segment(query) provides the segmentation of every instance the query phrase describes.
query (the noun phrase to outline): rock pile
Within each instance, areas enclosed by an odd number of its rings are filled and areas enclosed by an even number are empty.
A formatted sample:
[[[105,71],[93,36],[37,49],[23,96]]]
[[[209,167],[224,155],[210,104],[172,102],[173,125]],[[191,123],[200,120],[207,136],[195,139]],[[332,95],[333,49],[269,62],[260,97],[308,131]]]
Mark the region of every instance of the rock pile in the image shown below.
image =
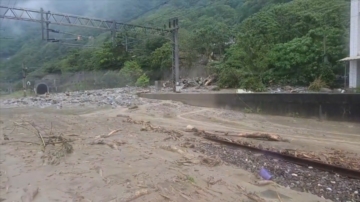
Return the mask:
[[[123,106],[142,105],[143,101],[135,94],[142,89],[133,87],[126,87],[126,88],[98,90],[80,91],[68,93],[56,93],[42,96],[32,97],[26,97],[17,99],[13,99],[1,100],[0,107],[24,107],[26,106],[43,108],[52,106],[56,106],[60,108],[64,105],[74,104],[78,104],[80,106],[88,105],[103,106]]]

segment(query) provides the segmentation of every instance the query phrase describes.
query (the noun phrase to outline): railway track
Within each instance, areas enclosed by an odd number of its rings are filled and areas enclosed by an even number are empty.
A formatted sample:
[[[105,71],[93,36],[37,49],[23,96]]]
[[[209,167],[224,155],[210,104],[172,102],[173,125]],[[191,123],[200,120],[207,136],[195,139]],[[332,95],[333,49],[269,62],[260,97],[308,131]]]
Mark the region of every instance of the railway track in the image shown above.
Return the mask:
[[[272,156],[276,158],[280,158],[298,165],[317,168],[317,169],[344,176],[355,179],[360,179],[360,171],[334,165],[324,163],[324,162],[317,161],[309,159],[301,158],[289,155],[283,154],[278,152],[266,150],[251,146],[238,143],[226,138],[220,137],[216,135],[210,134],[206,134],[206,132],[202,131],[201,130],[201,134],[198,132],[195,134],[199,135],[208,140],[224,144],[231,145],[258,153],[263,153],[261,154]]]

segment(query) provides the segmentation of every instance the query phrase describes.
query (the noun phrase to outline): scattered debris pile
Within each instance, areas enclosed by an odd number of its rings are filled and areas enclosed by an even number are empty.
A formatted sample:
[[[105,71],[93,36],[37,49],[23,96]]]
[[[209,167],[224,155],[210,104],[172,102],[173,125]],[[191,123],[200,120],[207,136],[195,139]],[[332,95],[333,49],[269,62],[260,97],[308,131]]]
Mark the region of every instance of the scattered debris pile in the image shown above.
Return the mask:
[[[142,125],[141,131],[151,131],[159,133],[165,133],[171,136],[169,137],[172,138],[176,140],[184,135],[183,134],[181,131],[175,130],[169,130],[162,127],[157,126],[153,126],[149,121],[146,122],[141,120],[139,121],[135,120],[130,117],[126,117],[126,120],[123,120],[123,122],[134,124],[137,124]]]
[[[209,86],[213,84],[217,81],[217,75],[213,74],[205,78],[201,77],[197,77],[192,79],[182,79],[182,81],[181,81],[183,85],[182,89],[187,89],[185,88],[193,87],[197,88],[197,89],[205,86]]]
[[[66,155],[73,153],[73,147],[71,142],[76,141],[68,137],[66,137],[62,134],[55,134],[51,127],[48,131],[42,129],[33,122],[23,121],[19,123],[14,123],[15,127],[20,127],[32,132],[38,137],[40,143],[35,143],[31,142],[32,144],[36,144],[41,145],[43,153],[42,159],[44,164],[56,165],[60,164],[62,158],[66,157]],[[23,142],[21,141],[10,141],[13,142]]]
[[[105,106],[117,106],[128,107],[134,105],[141,105],[145,103],[144,101],[137,96],[137,94],[142,93],[146,93],[151,92],[147,89],[131,87],[124,87],[126,88],[112,89],[91,90],[85,91],[80,91],[61,93],[48,94],[40,96],[34,97],[30,96],[16,99],[17,98],[8,99],[0,101],[0,107],[16,107],[27,106],[38,107],[42,108],[54,106],[58,107],[60,109],[65,106],[70,105],[77,104],[80,106],[96,106],[100,107]]]
[[[181,79],[180,84],[182,85],[182,89],[184,89],[193,88],[198,89],[213,85],[217,82],[217,78],[218,78],[216,74],[209,75],[209,76],[205,78],[204,77],[186,78]],[[164,87],[162,88],[173,88],[173,82],[169,80],[164,82],[163,82],[162,86]]]
[[[123,131],[120,129],[115,129],[117,130],[112,130],[110,133],[103,135],[96,136],[94,140],[91,143],[90,141],[90,145],[106,145],[113,149],[118,150],[120,149],[118,147],[123,145],[126,144],[126,141],[118,140],[119,139],[108,140],[107,138],[111,137],[121,131]]]

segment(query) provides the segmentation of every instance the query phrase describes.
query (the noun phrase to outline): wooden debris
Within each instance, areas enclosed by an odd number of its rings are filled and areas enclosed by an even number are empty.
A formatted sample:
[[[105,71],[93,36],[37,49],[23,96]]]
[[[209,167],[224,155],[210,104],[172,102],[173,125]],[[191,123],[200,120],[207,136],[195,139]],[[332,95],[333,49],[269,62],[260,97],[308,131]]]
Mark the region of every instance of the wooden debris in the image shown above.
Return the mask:
[[[181,196],[187,200],[187,201],[191,201],[191,198],[187,197],[185,194],[181,193],[179,193],[180,195]]]
[[[95,139],[106,138],[107,138],[119,132],[120,131],[122,130],[120,129],[116,129],[118,130],[114,130],[109,133],[105,135],[96,136]]]
[[[270,180],[262,180],[260,181],[255,181],[255,183],[253,183],[254,185],[261,186],[265,186],[269,185],[276,184],[276,183]]]
[[[155,126],[150,123],[151,122],[139,121],[134,120],[130,117],[123,121],[124,122],[135,124],[143,125],[141,129],[141,131],[151,131],[161,133],[165,133],[169,135],[171,135],[175,137],[175,139],[179,138],[183,136],[183,134],[181,131],[175,130],[169,130],[165,128],[159,126]]]
[[[215,181],[214,176],[213,178],[212,176],[208,178],[206,182],[207,182],[207,186],[210,187],[212,185],[214,185],[222,181],[222,179],[219,179]]]
[[[41,145],[39,143],[27,141],[7,141],[5,142],[1,142],[0,145],[5,145],[11,143],[16,143],[16,142],[29,144],[32,145],[30,144]]]
[[[30,202],[34,201],[34,200],[38,194],[39,192],[39,188],[37,187],[38,188],[33,188],[29,186],[29,187],[24,189],[25,193],[21,196],[21,201],[24,202]]]
[[[135,200],[145,195],[147,195],[151,193],[146,189],[141,189],[143,190],[136,191],[134,195],[126,200],[126,202],[134,201]]]
[[[216,75],[211,75],[205,79],[205,86],[209,86],[210,85],[216,81],[217,77]]]
[[[214,167],[220,165],[221,165],[222,161],[221,162],[220,158],[212,156],[213,157],[209,157],[199,156],[200,162],[201,164],[206,165],[210,167]]]
[[[256,148],[262,150],[275,152],[277,153],[295,157],[304,159],[308,159],[336,166],[348,168],[354,170],[360,170],[360,161],[358,157],[354,154],[349,153],[341,150],[331,149],[332,152],[319,154],[320,153],[302,151],[289,149],[281,150],[272,147],[270,148],[265,148],[260,144],[257,145],[252,142],[248,142],[243,139],[230,139],[229,137],[235,136],[233,137],[258,138],[265,138],[272,141],[285,141],[285,142],[289,141],[277,135],[264,133],[248,133],[232,135],[229,135],[229,132],[225,132],[217,131],[212,132],[198,129],[194,126],[188,125],[185,131],[194,133],[194,135],[202,137],[213,141],[225,143],[229,143],[241,146]]]
[[[43,145],[43,150],[45,150],[46,145],[42,135],[39,129],[37,128],[35,123],[30,123],[31,126],[36,130],[37,134],[39,137]]]
[[[251,193],[247,192],[247,190],[239,185],[236,185],[239,191],[253,201],[258,202],[266,202],[266,200],[260,197],[256,194],[255,193]]]
[[[115,117],[129,118],[130,118],[130,116],[121,114],[119,114]]]
[[[49,132],[45,132],[41,131],[37,125],[33,122],[29,122],[23,121],[22,123],[18,123],[14,122],[15,125],[23,128],[27,130],[31,130],[26,126],[30,126],[34,129],[37,136],[40,140],[42,147],[43,152],[45,153],[42,157],[43,160],[47,160],[49,164],[55,165],[59,164],[61,158],[66,156],[67,154],[71,154],[73,151],[73,146],[69,143],[75,141],[70,139],[63,137],[63,134],[58,135],[54,135],[53,131],[52,130],[52,124]],[[47,147],[52,145],[52,146],[56,146],[54,147],[46,150]],[[17,141],[20,142],[25,142],[23,141]],[[30,143],[34,144],[35,143],[29,142]]]
[[[159,195],[168,200],[171,200],[171,198],[163,194],[159,193],[158,192]]]
[[[241,133],[243,134],[233,135],[227,135],[229,136],[233,136],[247,138],[261,139],[265,139],[271,141],[289,141],[284,139],[278,135],[266,133]]]
[[[254,193],[246,193],[245,195],[250,199],[256,202],[265,202],[267,201]]]
[[[120,146],[124,144],[126,144],[126,142],[119,140],[112,140],[112,141],[101,138],[102,139],[96,139],[90,143],[90,145],[94,145],[96,144],[103,145],[107,145],[112,148],[116,150],[119,150],[118,146]]]
[[[172,145],[170,146],[160,146],[160,148],[168,151],[175,152],[180,154],[184,154],[184,151],[180,150],[182,149],[179,149],[176,147]]]
[[[127,108],[131,110],[132,109],[138,109],[138,106],[136,105],[134,105]]]

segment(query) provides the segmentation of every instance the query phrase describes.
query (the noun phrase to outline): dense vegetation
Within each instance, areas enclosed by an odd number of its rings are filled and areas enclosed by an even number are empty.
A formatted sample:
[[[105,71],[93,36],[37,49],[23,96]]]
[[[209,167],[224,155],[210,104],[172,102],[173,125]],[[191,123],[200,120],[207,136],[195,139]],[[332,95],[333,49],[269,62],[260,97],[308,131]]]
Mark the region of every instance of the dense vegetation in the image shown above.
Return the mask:
[[[113,18],[141,25],[156,26],[160,27],[167,23],[167,19],[176,16],[180,18],[180,46],[181,68],[191,71],[205,65],[207,73],[217,73],[221,87],[242,87],[260,92],[265,86],[277,84],[290,85],[307,85],[320,77],[328,85],[332,87],[336,74],[343,74],[343,64],[337,61],[348,54],[349,12],[349,2],[345,0],[173,0],[147,13],[148,8],[161,4],[161,0],[148,0],[145,7],[142,0],[134,0],[133,6],[139,9],[116,17],[115,11],[110,12]],[[14,41],[1,41],[0,48],[0,56],[11,59],[1,61],[1,78],[9,81],[13,81],[21,78],[21,65],[24,61],[28,67],[37,67],[32,69],[32,75],[40,77],[49,73],[59,73],[79,71],[110,70],[138,78],[138,85],[143,85],[151,79],[158,79],[171,72],[171,43],[169,38],[158,36],[140,34],[129,31],[118,33],[116,47],[111,45],[109,33],[79,29],[61,27],[62,30],[94,37],[90,39],[83,40],[82,44],[98,48],[76,48],[54,43],[46,43],[39,40],[39,29],[30,27],[28,32]]]

